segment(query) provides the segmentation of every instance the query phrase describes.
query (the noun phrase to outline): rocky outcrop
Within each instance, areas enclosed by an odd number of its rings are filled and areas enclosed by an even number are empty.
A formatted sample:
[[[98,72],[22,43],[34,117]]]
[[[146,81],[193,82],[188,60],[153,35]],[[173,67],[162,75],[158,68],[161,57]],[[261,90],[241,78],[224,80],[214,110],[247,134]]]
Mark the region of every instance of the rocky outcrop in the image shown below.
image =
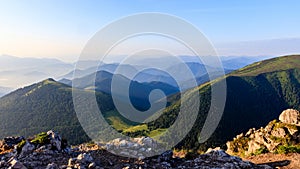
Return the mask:
[[[79,154],[76,158],[70,158],[68,162],[68,169],[79,168],[88,168],[90,169],[95,168],[99,168],[99,166],[97,166],[97,165],[94,161],[90,154],[86,153],[81,153],[83,154]]]
[[[61,136],[51,130],[52,131],[48,131],[47,134],[49,137],[50,141],[49,141],[52,147],[53,148],[59,151],[63,150],[62,149],[63,144],[62,146],[62,140]]]
[[[227,152],[231,154],[242,155],[246,155],[246,156],[264,153],[269,152],[279,152],[281,148],[286,148],[291,145],[295,146],[293,151],[297,150],[298,145],[300,151],[300,126],[296,125],[299,123],[298,119],[299,115],[297,110],[288,109],[288,110],[283,111],[279,117],[280,121],[276,120],[271,121],[266,127],[258,129],[253,128],[244,134],[243,133],[237,136],[231,141],[227,142]]]
[[[149,137],[139,137],[141,138],[125,139],[121,139],[119,138],[111,141],[106,144],[105,147],[107,150],[115,154],[127,157],[137,158],[139,159],[143,159],[146,157],[154,156],[155,155],[162,151],[162,146],[157,143],[157,141]]]
[[[21,149],[21,153],[20,151],[19,157],[23,157],[31,153],[32,151],[33,153],[33,151],[36,147],[36,146],[28,141],[26,141],[25,146],[24,144],[22,148]]]
[[[70,148],[66,146],[66,144],[61,138],[58,134],[52,131],[48,131],[47,133],[41,133],[35,136],[34,138],[26,139],[23,137],[13,137],[5,138],[2,142],[9,145],[10,151],[6,153],[1,151],[0,155],[1,159],[0,164],[0,168],[24,169],[29,168],[49,168],[47,169],[54,168],[58,168],[56,163],[64,159],[68,156],[68,152],[70,152]]]
[[[300,126],[300,112],[296,110],[292,109],[288,109],[284,111],[283,111],[279,117],[279,120],[284,123],[292,124]]]
[[[4,140],[0,140],[0,150],[1,152],[6,151],[12,150],[14,147],[16,145],[22,141],[23,139],[24,141],[24,137],[6,137],[8,138],[4,138]]]
[[[38,169],[116,169],[136,169],[141,168],[145,169],[149,168],[166,169],[196,168],[205,169],[213,168],[232,169],[246,169],[250,168],[263,169],[268,169],[271,167],[264,165],[256,165],[252,163],[233,156],[229,155],[222,150],[210,150],[205,154],[186,159],[173,156],[173,152],[170,150],[155,156],[146,158],[130,158],[113,154],[106,150],[105,148],[110,148],[114,151],[118,146],[118,150],[125,151],[134,149],[137,153],[135,157],[139,157],[138,154],[149,153],[153,153],[155,148],[160,145],[156,141],[148,137],[135,138],[128,140],[116,139],[104,145],[92,143],[83,144],[72,148],[68,147],[59,134],[49,130],[48,132],[39,134],[31,139],[26,139],[22,138],[21,140],[15,139],[10,146],[15,147],[9,152],[0,152],[0,169],[27,169],[31,168]],[[10,142],[3,141],[7,144]]]

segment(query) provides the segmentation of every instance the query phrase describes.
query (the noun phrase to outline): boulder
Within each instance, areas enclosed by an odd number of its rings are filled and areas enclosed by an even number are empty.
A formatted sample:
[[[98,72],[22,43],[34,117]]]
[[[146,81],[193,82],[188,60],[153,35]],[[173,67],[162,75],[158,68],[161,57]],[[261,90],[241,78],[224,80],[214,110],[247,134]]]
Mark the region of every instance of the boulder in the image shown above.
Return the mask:
[[[47,132],[47,136],[48,135],[50,139],[50,143],[56,150],[60,151],[62,150],[61,146],[62,148],[62,140],[60,135],[56,133],[51,130]]]
[[[90,154],[86,153],[81,153],[83,154],[79,154],[77,157],[76,161],[82,163],[89,163],[93,162],[93,159]]]
[[[205,153],[210,153],[211,151],[215,151],[222,150],[221,147],[217,147],[213,148],[208,148]]]
[[[285,138],[286,134],[287,135],[286,131],[282,128],[276,128],[275,130],[271,131],[271,134],[276,137],[281,138]]]
[[[24,157],[26,155],[31,153],[35,148],[35,146],[31,143],[27,141],[26,142],[24,146],[23,146],[20,153],[20,157]]]
[[[296,110],[292,109],[288,109],[284,111],[280,114],[279,119],[281,122],[285,123],[292,124],[300,126],[300,112]]]
[[[69,159],[67,167],[70,168],[81,168],[79,169],[87,168],[92,169],[97,167],[95,162],[93,160],[92,156],[88,153],[83,153],[79,154],[76,158],[71,158]]]
[[[53,163],[51,163],[47,165],[46,169],[58,169],[58,168],[57,164]]]
[[[27,169],[23,164],[16,159],[12,159],[12,161],[10,163],[10,167],[8,168],[15,169]]]
[[[153,156],[157,154],[159,154],[163,152],[161,147],[163,147],[157,141],[149,137],[138,137],[140,138],[124,139],[118,138],[111,141],[107,143],[104,147],[105,148],[109,151],[115,154],[118,154],[122,156],[130,157],[134,158],[143,159],[146,157]]]

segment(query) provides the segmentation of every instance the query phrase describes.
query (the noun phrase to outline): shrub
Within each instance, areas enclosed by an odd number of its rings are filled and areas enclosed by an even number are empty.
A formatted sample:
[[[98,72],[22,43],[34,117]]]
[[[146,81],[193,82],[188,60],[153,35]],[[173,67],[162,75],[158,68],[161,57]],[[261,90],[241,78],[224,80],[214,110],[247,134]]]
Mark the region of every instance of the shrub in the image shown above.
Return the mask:
[[[266,147],[263,147],[259,148],[259,149],[255,151],[254,155],[258,155],[268,153],[269,151]]]
[[[293,146],[295,145],[282,145],[278,147],[275,152],[279,154],[283,154],[294,153],[300,153],[300,147],[299,145]]]
[[[50,141],[49,137],[46,132],[41,132],[43,133],[40,133],[37,135],[36,136],[32,141],[31,139],[31,143],[36,144],[45,145],[43,144],[48,144]]]
[[[23,139],[22,141],[17,144],[17,152],[20,152],[25,144],[26,144],[26,140]]]

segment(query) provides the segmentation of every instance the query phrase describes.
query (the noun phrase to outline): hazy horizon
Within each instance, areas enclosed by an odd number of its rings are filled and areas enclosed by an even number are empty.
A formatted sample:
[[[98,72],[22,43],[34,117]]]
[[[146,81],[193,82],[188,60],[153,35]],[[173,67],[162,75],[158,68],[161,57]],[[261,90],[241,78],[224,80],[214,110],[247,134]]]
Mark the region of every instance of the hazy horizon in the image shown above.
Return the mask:
[[[245,1],[241,2],[235,1],[218,2],[214,1],[190,1],[186,2],[176,1],[157,1],[153,0],[139,1],[96,1],[88,3],[81,1],[50,1],[40,2],[35,0],[25,1],[11,0],[13,1],[2,1],[0,8],[0,54],[4,54],[21,57],[54,58],[67,62],[74,62],[79,56],[86,43],[94,34],[106,25],[118,19],[138,13],[149,12],[156,12],[170,14],[181,18],[192,24],[200,30],[215,47],[217,53],[221,56],[262,56],[260,55],[276,56],[290,54],[300,54],[300,49],[297,44],[300,44],[300,23],[298,9],[300,2],[295,0],[283,1],[261,1],[257,0],[253,1]],[[127,54],[124,50],[115,51],[114,55]],[[142,47],[139,42],[133,42],[131,46]],[[186,53],[174,48],[179,56]],[[154,43],[159,43],[164,44],[158,40]]]
[[[74,57],[74,59],[66,60],[63,58],[57,57],[53,56],[55,57],[31,56],[19,56],[7,54],[0,54],[0,60],[2,56],[3,57],[12,57],[18,59],[39,59],[44,60],[42,59],[50,60],[54,60],[62,62],[68,64],[76,64],[77,61],[79,56]],[[218,55],[218,56],[221,60],[224,59],[240,58],[242,57],[249,58],[257,58],[261,57],[262,59],[276,57],[288,55],[296,55],[300,54],[300,53],[285,53],[287,54],[273,55]],[[113,63],[117,63],[121,62],[122,59],[127,56],[126,54],[122,55],[121,54],[119,55],[108,55],[113,59],[109,60],[104,60],[104,63],[108,64]],[[185,57],[190,57],[191,59],[195,57],[198,58],[196,55],[186,55],[182,54],[184,55],[175,55],[178,57],[184,56]],[[100,61],[98,60],[90,59],[92,60],[87,59],[86,61]],[[145,55],[145,58],[154,58],[152,57],[146,57]],[[206,56],[202,56],[200,57],[204,57]],[[209,57],[211,56],[207,56],[205,57]]]

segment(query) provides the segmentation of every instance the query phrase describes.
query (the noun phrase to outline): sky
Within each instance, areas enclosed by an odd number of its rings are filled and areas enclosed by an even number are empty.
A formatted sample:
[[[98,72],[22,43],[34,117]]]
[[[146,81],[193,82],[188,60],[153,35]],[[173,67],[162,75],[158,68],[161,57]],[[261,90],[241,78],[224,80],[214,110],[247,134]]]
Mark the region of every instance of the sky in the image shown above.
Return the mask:
[[[300,53],[300,1],[294,0],[246,0],[242,1],[236,0],[228,0],[224,1],[214,0],[191,0],[187,1],[177,0],[134,0],[123,1],[112,0],[108,1],[104,0],[93,1],[75,0],[29,0],[25,1],[21,0],[0,0],[0,54],[14,55],[20,57],[38,57],[57,58],[68,62],[73,61],[79,56],[84,46],[94,34],[106,25],[116,20],[129,15],[145,12],[159,12],[177,16],[189,22],[198,28],[210,41],[215,47],[219,55],[230,56],[240,56],[279,55]]]

